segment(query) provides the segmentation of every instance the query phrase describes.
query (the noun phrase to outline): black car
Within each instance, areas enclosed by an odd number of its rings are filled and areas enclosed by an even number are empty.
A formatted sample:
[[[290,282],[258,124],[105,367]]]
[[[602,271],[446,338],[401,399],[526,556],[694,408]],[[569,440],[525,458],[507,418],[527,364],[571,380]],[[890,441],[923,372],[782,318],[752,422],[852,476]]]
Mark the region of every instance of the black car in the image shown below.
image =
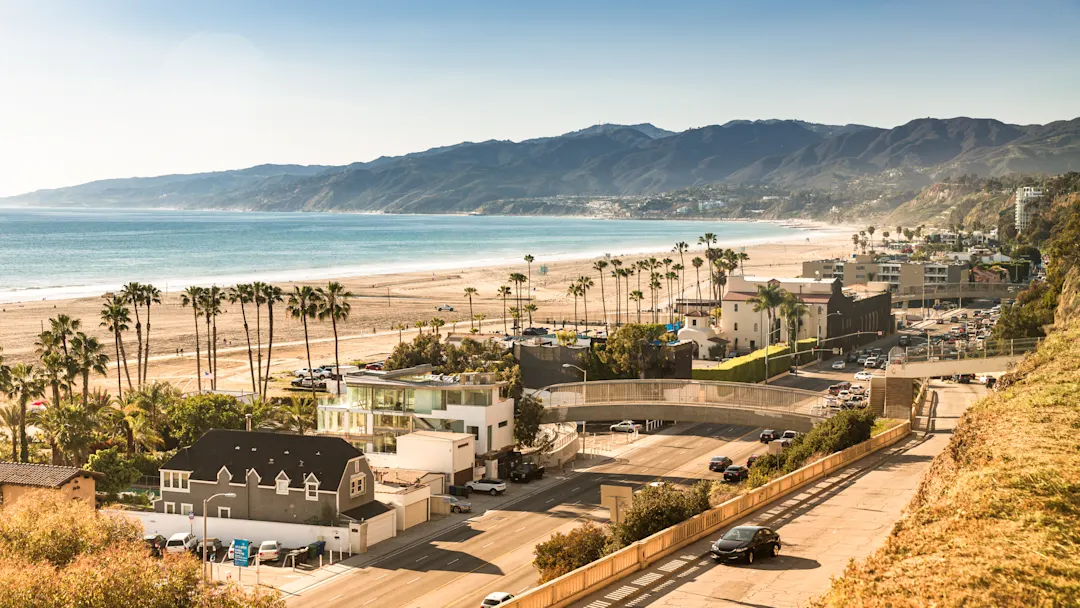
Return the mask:
[[[709,468],[710,471],[723,471],[733,464],[733,461],[729,458],[725,456],[715,456],[710,459]]]
[[[762,443],[768,443],[780,437],[780,433],[778,431],[770,429],[765,429],[759,436],[759,441]]]
[[[713,543],[711,550],[712,557],[718,561],[738,561],[745,560],[751,564],[759,557],[778,555],[781,547],[781,541],[779,535],[771,529],[758,526],[738,526],[725,533],[722,538]]]
[[[512,470],[510,474],[511,481],[518,483],[528,483],[533,480],[542,479],[545,472],[545,467],[538,467],[527,463],[525,466]]]
[[[748,458],[745,466],[748,468],[752,467],[753,465],[761,456],[760,454],[754,454],[749,457]]]
[[[521,335],[528,336],[542,336],[547,335],[550,333],[548,328],[540,327],[531,327],[523,330]]]
[[[749,470],[747,467],[739,465],[733,465],[726,468],[723,475],[724,481],[737,483],[748,478]]]
[[[974,378],[974,374],[959,374],[954,376],[954,381],[958,383],[967,384],[971,383]]]
[[[143,537],[144,542],[146,543],[150,550],[150,555],[153,557],[161,557],[165,546],[168,540],[163,536],[159,534],[153,534],[151,535],[147,535]]]

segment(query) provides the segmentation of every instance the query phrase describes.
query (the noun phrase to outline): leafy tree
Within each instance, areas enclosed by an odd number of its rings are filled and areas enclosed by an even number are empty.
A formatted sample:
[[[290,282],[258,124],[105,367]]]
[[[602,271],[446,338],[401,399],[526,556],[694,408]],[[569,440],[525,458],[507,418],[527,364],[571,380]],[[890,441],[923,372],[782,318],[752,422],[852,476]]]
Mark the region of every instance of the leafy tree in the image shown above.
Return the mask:
[[[810,431],[797,437],[789,448],[778,454],[765,454],[753,463],[749,483],[752,488],[766,483],[772,476],[787,474],[805,465],[812,456],[819,454],[831,454],[870,439],[876,416],[871,410],[849,410],[841,412],[818,424]]]
[[[96,484],[97,489],[109,495],[113,495],[125,490],[138,480],[142,473],[135,463],[134,459],[122,453],[119,446],[114,446],[91,454],[85,469],[103,474],[105,478]]]
[[[434,366],[442,365],[444,359],[443,346],[438,337],[433,334],[419,333],[410,343],[401,343],[395,346],[390,356],[385,360],[384,369],[389,370],[402,369],[424,364],[430,364]]]
[[[608,537],[604,529],[591,522],[586,523],[565,534],[557,532],[547,541],[537,544],[534,550],[535,558],[533,562],[540,574],[540,583],[547,582],[592,562],[603,556]]]
[[[539,432],[544,409],[540,400],[529,396],[523,396],[515,400],[514,438],[516,443],[525,446],[534,446]]]
[[[1023,291],[1018,294],[1014,306],[1004,307],[992,334],[993,339],[1010,339],[1044,337],[1046,333],[1044,328],[1053,323],[1055,310],[1058,304],[1058,293],[1049,282],[1036,281]]]
[[[256,419],[256,411],[246,412],[239,401],[231,395],[211,394],[201,394],[187,397],[176,401],[166,412],[172,439],[180,446],[187,446],[192,444],[207,431],[211,429],[243,429],[246,425],[245,413],[253,413],[253,425],[258,425],[262,419]]]
[[[649,373],[655,374],[663,369],[664,361],[660,349],[655,343],[667,333],[665,326],[660,324],[629,324],[620,328],[608,339],[605,347],[599,356],[604,363],[610,366],[613,372],[620,378],[632,378],[645,379]]]
[[[712,482],[703,480],[688,490],[680,490],[667,484],[658,487],[649,485],[635,494],[632,506],[625,512],[623,521],[612,526],[609,549],[616,550],[682,522],[708,509],[710,505],[708,498],[712,488]]]

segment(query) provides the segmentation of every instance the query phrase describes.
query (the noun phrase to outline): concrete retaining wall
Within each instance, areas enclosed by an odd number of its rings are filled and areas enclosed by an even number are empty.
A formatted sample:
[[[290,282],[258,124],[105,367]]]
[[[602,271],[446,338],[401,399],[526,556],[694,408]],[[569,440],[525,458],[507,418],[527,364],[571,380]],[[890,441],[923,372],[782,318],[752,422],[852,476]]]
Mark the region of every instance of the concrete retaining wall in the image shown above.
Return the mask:
[[[792,413],[715,405],[644,404],[640,405],[615,404],[554,407],[546,407],[543,422],[602,421],[631,419],[638,420],[668,420],[742,425],[805,432],[810,430],[814,423],[824,418]]]

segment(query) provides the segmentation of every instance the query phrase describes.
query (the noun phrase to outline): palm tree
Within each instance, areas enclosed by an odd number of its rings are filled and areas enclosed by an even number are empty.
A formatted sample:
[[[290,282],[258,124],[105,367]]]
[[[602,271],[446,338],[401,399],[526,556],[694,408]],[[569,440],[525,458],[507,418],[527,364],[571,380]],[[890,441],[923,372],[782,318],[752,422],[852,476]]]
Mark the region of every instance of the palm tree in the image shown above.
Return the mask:
[[[624,276],[622,268],[623,262],[618,258],[613,258],[609,261],[613,269],[610,276],[615,279],[616,295],[616,318],[615,323],[618,328],[621,321],[621,278]]]
[[[147,320],[145,328],[144,359],[141,382],[146,383],[148,376],[150,350],[151,312],[152,304],[161,304],[161,291],[151,284],[146,284],[142,286],[141,297],[142,302],[146,307],[146,312]]]
[[[433,317],[429,323],[433,329],[436,335],[440,335],[439,327],[440,328],[445,325],[445,320],[441,318],[437,317]]]
[[[652,319],[654,324],[658,322],[658,296],[657,291],[662,289],[662,285],[660,281],[660,273],[654,272],[651,275],[650,286],[651,293]]]
[[[339,282],[333,281],[328,283],[325,289],[321,288],[317,290],[319,300],[318,315],[319,320],[331,319],[334,340],[335,374],[340,374],[340,366],[337,321],[346,322],[351,315],[351,305],[349,300],[356,296]],[[337,383],[339,395],[344,379]]]
[[[56,351],[46,351],[39,356],[42,366],[41,375],[43,382],[51,388],[52,398],[52,404],[59,404],[61,400],[60,390],[67,385],[66,381],[68,373],[68,363],[62,352]]]
[[[67,315],[61,314],[49,321],[50,327],[49,331],[52,335],[56,343],[61,349],[65,357],[69,356],[69,351],[68,347],[70,339],[74,336],[75,332],[81,329],[81,321],[70,317]]]
[[[520,311],[522,306],[521,301],[521,285],[527,281],[527,277],[520,273],[512,273],[508,279],[515,284],[516,292],[516,306]],[[519,327],[517,323],[515,323],[515,328]]]
[[[749,261],[750,257],[745,251],[741,251],[736,254],[739,267],[740,271],[740,275],[745,276],[745,261]]]
[[[16,461],[18,457],[18,443],[20,419],[20,409],[15,403],[2,403],[0,406],[0,425],[4,426],[10,435],[11,445],[11,460]],[[6,393],[6,388],[2,392]]]
[[[144,449],[151,449],[164,444],[160,435],[153,427],[143,409],[140,408],[134,395],[130,395],[126,400],[117,400],[112,408],[113,412],[109,417],[114,425],[123,433],[128,455],[132,455],[138,451],[140,447]]]
[[[427,324],[426,322],[422,320],[417,320],[414,325],[418,330],[418,334],[422,334],[423,333],[423,329]]]
[[[630,315],[630,305],[631,301],[630,294],[632,290],[630,288],[630,277],[635,275],[637,266],[636,263],[630,263],[627,268],[623,269],[623,274],[625,281],[624,291],[626,298],[626,308],[625,306],[627,323],[629,323]]]
[[[574,319],[575,329],[578,329],[579,325],[578,317],[577,312],[577,299],[580,294],[580,286],[576,283],[571,283],[567,289],[567,294],[572,296],[574,299]]]
[[[197,370],[197,381],[198,391],[202,393],[202,383],[201,360],[200,343],[198,331],[199,325],[200,306],[203,299],[203,288],[189,285],[181,295],[181,302],[182,306],[190,306],[193,312],[195,331],[196,358]],[[129,377],[129,391],[130,389],[130,379]],[[125,368],[126,366],[126,355],[125,357]]]
[[[791,352],[795,353],[795,344],[798,339],[798,332],[801,327],[803,317],[808,314],[808,306],[797,296],[786,291],[784,297],[779,308],[780,316],[788,323],[788,335]]]
[[[273,423],[276,428],[293,433],[303,435],[316,428],[316,403],[314,399],[308,397],[290,396],[283,407],[276,408],[275,412],[276,416]]]
[[[682,277],[681,272],[685,267],[685,253],[689,251],[689,246],[687,242],[680,241],[675,244],[673,251],[679,254],[679,266],[678,270],[680,273],[680,296],[685,297],[683,277]]]
[[[256,342],[257,348],[256,355],[257,377],[259,380],[259,385],[261,388],[262,376],[262,372],[261,307],[265,300],[264,292],[266,285],[261,282],[256,281],[250,284],[251,290],[251,299],[255,306],[256,334]],[[261,392],[257,387],[256,392],[261,397]]]
[[[524,255],[524,261],[526,261],[528,265],[528,288],[529,302],[531,303],[532,299],[531,280],[531,265],[535,258],[530,254]],[[533,325],[533,319],[530,311],[528,318],[530,327]],[[519,304],[520,307],[520,301]]]
[[[308,319],[316,319],[321,303],[321,294],[311,286],[295,286],[287,304],[286,312],[294,319],[299,319],[303,325],[309,379],[312,398],[315,399],[315,385],[310,352],[310,344],[308,328]]]
[[[715,234],[708,232],[698,238],[698,245],[705,245],[705,259],[710,261],[710,293],[714,293],[715,289],[711,282],[712,280],[711,266],[712,256],[712,245],[718,242]]]
[[[853,251],[857,251],[860,241],[860,235],[856,233],[852,233],[852,239],[854,247],[853,246]]]
[[[508,334],[508,330],[506,321],[507,315],[507,297],[512,294],[510,287],[506,285],[503,285],[498,288],[498,295],[502,298],[503,304],[503,309],[504,335]]]
[[[513,319],[515,328],[519,326],[519,321],[522,315],[522,311],[517,307],[511,307],[509,310],[510,317]]]
[[[239,284],[229,289],[226,295],[226,299],[231,303],[239,303],[241,308],[243,328],[245,333],[250,374],[253,394],[258,393],[258,386],[256,382],[255,369],[253,358],[253,354],[248,321],[246,315],[246,304],[253,302],[254,298],[253,286],[250,284]]]
[[[11,369],[10,376],[6,389],[9,398],[16,400],[19,410],[19,462],[29,462],[29,453],[26,430],[27,424],[27,408],[32,400],[43,396],[44,382],[38,369],[31,365],[20,363]]]
[[[599,273],[601,292],[601,298],[603,317],[603,324],[607,326],[606,300],[604,288],[604,270],[608,267],[609,263],[604,260],[595,261],[591,267]]]
[[[674,269],[682,267],[677,264],[673,266],[673,270],[666,273],[666,277],[668,282],[669,295],[669,301],[668,305],[669,309],[669,323],[674,323],[675,302],[674,301],[674,290],[671,289],[673,283],[678,286],[679,273]]]
[[[475,317],[473,310],[473,296],[478,294],[478,290],[473,287],[467,287],[464,289],[464,293],[467,298],[469,302],[470,314],[470,326],[471,330],[474,327],[473,320]],[[527,258],[532,256],[526,256]]]
[[[262,397],[264,400],[268,392],[268,387],[271,371],[271,360],[274,331],[274,319],[273,308],[274,304],[283,302],[284,298],[284,292],[280,287],[271,284],[267,284],[262,288],[263,302],[267,305],[268,328],[268,337],[267,364],[263,384]]]
[[[876,230],[876,228],[872,225],[867,227],[867,232],[869,236],[870,242],[871,252],[874,248],[873,240],[873,236]]]
[[[640,303],[643,298],[643,293],[639,290],[633,290],[629,295],[630,299],[636,302],[637,314],[637,323],[640,324],[641,322],[641,314]]]
[[[211,377],[211,388],[215,391],[218,373],[218,360],[217,353],[218,347],[216,321],[217,317],[225,312],[221,306],[224,295],[220,287],[213,285],[203,290],[203,301],[201,305],[207,327],[208,355]]]
[[[403,331],[408,327],[403,323],[399,323],[394,327],[399,333],[399,344],[403,343]]]
[[[775,324],[774,321],[777,309],[783,301],[785,291],[777,285],[773,284],[759,284],[757,287],[757,295],[748,298],[747,302],[753,305],[753,311],[758,312],[766,312],[768,320],[768,327],[766,335],[766,361],[768,350],[772,343],[772,336]],[[768,372],[764,381],[767,383]]]
[[[142,381],[142,347],[143,349],[142,327],[139,310],[139,306],[142,300],[143,286],[137,282],[130,282],[121,289],[119,295],[123,301],[130,304],[134,310],[136,319],[135,326],[137,341],[136,359],[137,365],[137,384],[141,385]]]
[[[177,389],[167,382],[155,381],[144,386],[130,395],[130,400],[148,419],[148,424],[155,432],[159,431],[164,419],[159,420],[159,414],[169,409],[179,397]]]
[[[701,299],[700,278],[700,269],[704,262],[701,257],[694,257],[692,260],[692,266],[694,267],[696,276],[697,298],[700,302]]]
[[[106,375],[109,358],[97,338],[78,332],[71,340],[71,367],[82,377],[82,406],[86,408],[89,389],[89,378],[91,373],[96,373],[100,375]]]
[[[586,331],[588,331],[587,293],[594,285],[593,281],[588,277],[583,275],[578,278],[578,283],[581,288],[580,292],[583,304],[584,316],[584,323],[586,327]]]
[[[487,317],[482,313],[478,313],[472,317],[477,321],[477,332],[482,334],[482,321]],[[536,306],[533,304],[529,304],[526,308],[531,308],[530,312],[536,311]]]

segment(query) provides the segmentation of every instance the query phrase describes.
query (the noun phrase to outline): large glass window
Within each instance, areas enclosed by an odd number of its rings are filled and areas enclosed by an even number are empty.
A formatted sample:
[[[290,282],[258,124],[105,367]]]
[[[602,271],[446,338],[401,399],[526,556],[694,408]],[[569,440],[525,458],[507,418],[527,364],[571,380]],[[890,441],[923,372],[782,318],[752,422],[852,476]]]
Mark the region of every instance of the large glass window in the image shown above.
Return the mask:
[[[442,411],[446,409],[444,401],[445,397],[444,392],[439,390],[430,390],[419,389],[415,391],[414,412],[422,414],[429,414],[433,411]]]
[[[349,433],[354,434],[363,434],[367,432],[367,412],[353,410],[349,412]]]
[[[391,433],[384,434],[379,434],[374,436],[373,441],[375,452],[380,453],[396,453],[397,441],[397,436]]]
[[[466,390],[462,392],[465,405],[483,406],[487,406],[491,405],[491,390]]]
[[[445,391],[445,403],[448,405],[462,405],[462,396],[461,391],[457,390],[451,390],[449,391]]]
[[[356,407],[364,408],[366,409],[371,407],[372,399],[372,389],[368,386],[347,386],[347,400]]]
[[[389,414],[383,414],[377,413],[373,414],[374,420],[374,426],[377,428],[385,428],[401,430],[410,430],[410,418],[407,416],[400,416]]]

